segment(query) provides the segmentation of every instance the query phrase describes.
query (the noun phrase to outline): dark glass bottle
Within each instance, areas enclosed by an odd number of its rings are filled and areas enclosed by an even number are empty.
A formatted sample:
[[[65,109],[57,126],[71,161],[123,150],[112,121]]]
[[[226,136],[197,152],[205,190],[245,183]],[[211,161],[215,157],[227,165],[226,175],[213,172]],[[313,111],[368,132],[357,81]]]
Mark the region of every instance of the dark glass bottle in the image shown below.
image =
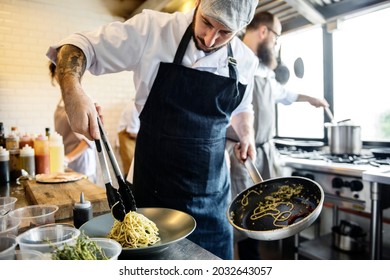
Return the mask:
[[[6,148],[6,139],[4,130],[4,126],[2,122],[0,122],[0,147]]]

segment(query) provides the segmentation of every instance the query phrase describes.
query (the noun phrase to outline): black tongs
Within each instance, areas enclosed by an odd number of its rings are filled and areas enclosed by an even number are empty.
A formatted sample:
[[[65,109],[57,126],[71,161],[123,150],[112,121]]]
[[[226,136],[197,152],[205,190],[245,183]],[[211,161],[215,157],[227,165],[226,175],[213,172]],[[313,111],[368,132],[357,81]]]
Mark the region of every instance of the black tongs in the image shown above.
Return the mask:
[[[96,145],[98,153],[100,163],[102,170],[103,179],[105,184],[106,189],[106,193],[108,201],[112,214],[116,220],[123,221],[126,214],[131,211],[136,211],[137,209],[134,197],[131,188],[132,184],[128,182],[124,179],[120,170],[119,166],[105,132],[103,126],[99,117],[97,117],[101,138],[100,140],[95,140]],[[118,189],[114,188],[112,184],[111,178],[106,159],[105,155],[102,148],[101,139],[104,144],[104,146],[108,155],[116,177],[119,186]]]

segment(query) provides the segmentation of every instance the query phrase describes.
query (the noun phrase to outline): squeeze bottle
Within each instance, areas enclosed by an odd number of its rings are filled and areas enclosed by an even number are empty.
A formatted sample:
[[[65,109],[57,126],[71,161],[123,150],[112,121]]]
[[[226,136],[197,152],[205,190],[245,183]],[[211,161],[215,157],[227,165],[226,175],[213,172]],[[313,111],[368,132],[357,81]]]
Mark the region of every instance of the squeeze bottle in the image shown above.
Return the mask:
[[[24,170],[31,176],[35,176],[35,154],[34,149],[30,146],[26,144],[20,151],[20,168]]]
[[[35,157],[35,162],[36,174],[49,174],[50,172],[50,168],[49,147],[49,142],[47,137],[41,134],[36,137],[34,141]]]
[[[50,162],[50,172],[53,173],[60,172],[64,172],[64,162],[65,158],[63,140],[62,136],[56,132],[50,133],[49,140]]]

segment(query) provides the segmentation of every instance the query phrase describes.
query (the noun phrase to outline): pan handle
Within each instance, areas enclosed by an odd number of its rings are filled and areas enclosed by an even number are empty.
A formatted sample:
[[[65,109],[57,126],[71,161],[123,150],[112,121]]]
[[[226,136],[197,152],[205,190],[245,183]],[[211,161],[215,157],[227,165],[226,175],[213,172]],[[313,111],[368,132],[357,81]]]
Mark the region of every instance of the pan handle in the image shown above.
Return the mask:
[[[263,179],[259,172],[254,163],[250,157],[249,157],[245,160],[244,164],[254,183],[257,184],[263,182]]]

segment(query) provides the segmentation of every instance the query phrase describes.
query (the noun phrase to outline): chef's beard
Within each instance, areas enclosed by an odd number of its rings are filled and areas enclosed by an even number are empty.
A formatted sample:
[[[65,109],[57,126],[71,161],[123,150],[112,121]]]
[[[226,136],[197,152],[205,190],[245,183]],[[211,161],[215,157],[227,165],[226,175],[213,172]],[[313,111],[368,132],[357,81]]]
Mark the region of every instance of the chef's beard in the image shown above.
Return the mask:
[[[270,48],[266,43],[262,43],[264,44],[259,44],[257,50],[257,55],[260,61],[268,67],[273,70],[277,67],[277,61],[276,57],[275,50],[274,48]]]
[[[198,8],[196,8],[194,14],[193,22],[192,22],[191,26],[193,33],[193,34],[192,38],[197,49],[204,52],[204,53],[209,54],[213,53],[227,45],[229,41],[222,45],[214,48],[203,49],[199,43],[199,41],[204,46],[205,46],[205,42],[203,38],[197,37],[195,37],[195,31],[196,17],[198,10]]]

